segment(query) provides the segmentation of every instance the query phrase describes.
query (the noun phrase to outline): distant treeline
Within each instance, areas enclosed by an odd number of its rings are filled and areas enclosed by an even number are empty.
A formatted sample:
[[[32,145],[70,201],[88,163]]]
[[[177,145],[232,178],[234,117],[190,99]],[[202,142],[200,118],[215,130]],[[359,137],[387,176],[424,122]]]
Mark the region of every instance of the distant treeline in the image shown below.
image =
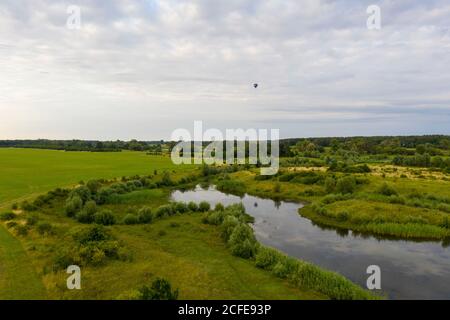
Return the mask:
[[[300,153],[307,154],[322,153],[327,148],[333,151],[344,150],[354,152],[360,154],[384,154],[410,156],[417,154],[428,154],[431,156],[437,156],[442,155],[442,150],[450,150],[450,136],[440,135],[428,135],[424,136],[387,136],[365,137],[343,137],[309,138],[281,139],[279,147],[280,149],[280,156],[285,157],[295,156]],[[39,139],[37,140],[0,140],[0,147],[35,148],[74,151],[106,152],[126,150],[141,151],[146,151],[150,153],[161,153],[163,150],[170,151],[177,142],[153,141],[136,141],[138,140],[124,141],[66,140],[55,140]],[[269,142],[268,148],[270,152],[271,146]],[[205,147],[209,142],[204,142]]]
[[[161,152],[164,141],[142,141],[132,140],[127,142],[118,140],[117,141],[71,140],[55,140],[39,139],[37,140],[0,140],[0,147],[7,148],[7,147],[24,148],[49,149],[54,150],[77,151],[104,152],[119,152],[123,150],[143,151],[154,152]]]
[[[402,155],[408,156],[418,153],[422,154],[426,153],[432,156],[442,154],[442,150],[450,150],[450,136],[442,135],[427,135],[425,136],[387,136],[365,137],[342,137],[287,139],[280,141],[280,152],[284,156],[290,156],[294,155],[298,152],[306,153],[323,152],[324,148],[329,148],[334,151],[341,150],[351,151],[360,154],[379,154]]]

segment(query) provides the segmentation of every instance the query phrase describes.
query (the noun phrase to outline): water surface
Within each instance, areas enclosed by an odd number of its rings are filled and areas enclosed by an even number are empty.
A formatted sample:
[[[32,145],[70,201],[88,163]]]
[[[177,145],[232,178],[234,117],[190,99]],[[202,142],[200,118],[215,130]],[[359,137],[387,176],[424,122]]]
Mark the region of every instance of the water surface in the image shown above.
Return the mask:
[[[369,265],[378,265],[381,269],[381,276],[382,290],[392,299],[450,299],[450,248],[444,246],[438,242],[416,242],[412,241],[380,239],[370,236],[361,236],[348,231],[337,230],[332,228],[323,228],[300,216],[297,211],[303,206],[299,203],[285,202],[277,202],[248,195],[241,197],[220,192],[211,187],[207,190],[196,186],[195,190],[185,191],[176,191],[172,193],[172,200],[187,202],[192,201],[197,202],[206,201],[213,205],[220,202],[225,205],[243,202],[248,214],[252,215],[255,219],[253,226],[257,238],[261,243],[278,249],[291,256],[311,262],[329,270],[337,271],[365,288],[367,277],[366,270]]]

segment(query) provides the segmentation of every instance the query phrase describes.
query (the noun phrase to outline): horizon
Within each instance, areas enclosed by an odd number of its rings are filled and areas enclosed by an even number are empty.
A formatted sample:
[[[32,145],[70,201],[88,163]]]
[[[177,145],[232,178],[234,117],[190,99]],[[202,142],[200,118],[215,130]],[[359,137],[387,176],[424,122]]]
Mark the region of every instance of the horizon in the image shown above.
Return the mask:
[[[295,140],[322,139],[345,139],[368,138],[397,138],[420,137],[450,137],[450,134],[421,134],[417,135],[381,135],[369,136],[359,135],[351,136],[322,136],[300,137],[291,137],[277,139],[280,141],[287,140]],[[133,138],[128,140],[122,139],[108,140],[86,139],[79,139],[75,138],[71,139],[55,139],[47,138],[25,139],[1,139],[0,137],[0,141],[40,141],[38,140],[47,141],[72,141],[95,142],[114,142],[118,141],[123,142],[128,142],[132,141],[157,143],[160,142],[165,143],[172,142],[176,142],[180,141],[172,140],[159,139],[143,140],[135,139]],[[226,139],[218,140],[219,141],[230,141]],[[204,142],[209,142],[213,140],[204,140]],[[186,140],[189,141],[194,142],[197,140]],[[250,141],[247,138],[246,141]]]

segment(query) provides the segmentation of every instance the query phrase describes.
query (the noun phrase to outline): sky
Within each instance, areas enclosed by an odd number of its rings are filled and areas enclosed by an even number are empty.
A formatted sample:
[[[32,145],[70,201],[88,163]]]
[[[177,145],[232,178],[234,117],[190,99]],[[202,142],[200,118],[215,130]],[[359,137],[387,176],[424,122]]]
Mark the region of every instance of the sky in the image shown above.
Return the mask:
[[[49,139],[150,140],[169,139],[174,129],[185,128],[193,132],[194,120],[203,121],[203,128],[234,129],[279,129],[281,137],[437,134],[450,134],[450,2],[446,0],[345,0],[339,1],[321,0],[93,0],[1,0],[0,5],[0,139]],[[378,5],[381,15],[381,29],[368,29],[369,5]],[[73,11],[67,11],[71,5],[80,8],[80,28],[73,28]]]

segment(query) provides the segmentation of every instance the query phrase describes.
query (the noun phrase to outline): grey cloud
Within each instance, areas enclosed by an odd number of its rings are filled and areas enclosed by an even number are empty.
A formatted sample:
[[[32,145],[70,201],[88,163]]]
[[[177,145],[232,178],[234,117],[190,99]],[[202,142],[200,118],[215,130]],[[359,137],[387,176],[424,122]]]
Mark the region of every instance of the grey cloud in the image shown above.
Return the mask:
[[[449,134],[450,92],[447,87],[450,82],[450,4],[444,0],[383,0],[378,2],[382,10],[382,28],[379,32],[366,30],[366,8],[374,1],[346,0],[263,0],[259,1],[241,0],[218,1],[198,0],[138,0],[132,1],[68,0],[55,2],[50,0],[3,0],[0,5],[0,112],[10,115],[8,119],[0,119],[0,137],[9,138],[19,137],[128,138],[154,139],[167,138],[177,126],[191,127],[193,120],[204,120],[221,127],[251,127],[261,123],[286,126],[286,135],[311,135],[289,122],[321,123],[317,127],[303,126],[318,135],[348,133],[361,134],[378,132],[380,120],[389,121],[386,133],[438,131]],[[66,9],[72,3],[82,8],[82,30],[68,30],[65,26],[67,16]],[[82,119],[83,126],[72,125],[73,119]],[[297,112],[309,115],[307,121],[297,116]],[[257,91],[251,86],[255,82],[261,83]],[[406,128],[404,116],[411,129]],[[365,125],[355,125],[358,120]]]

